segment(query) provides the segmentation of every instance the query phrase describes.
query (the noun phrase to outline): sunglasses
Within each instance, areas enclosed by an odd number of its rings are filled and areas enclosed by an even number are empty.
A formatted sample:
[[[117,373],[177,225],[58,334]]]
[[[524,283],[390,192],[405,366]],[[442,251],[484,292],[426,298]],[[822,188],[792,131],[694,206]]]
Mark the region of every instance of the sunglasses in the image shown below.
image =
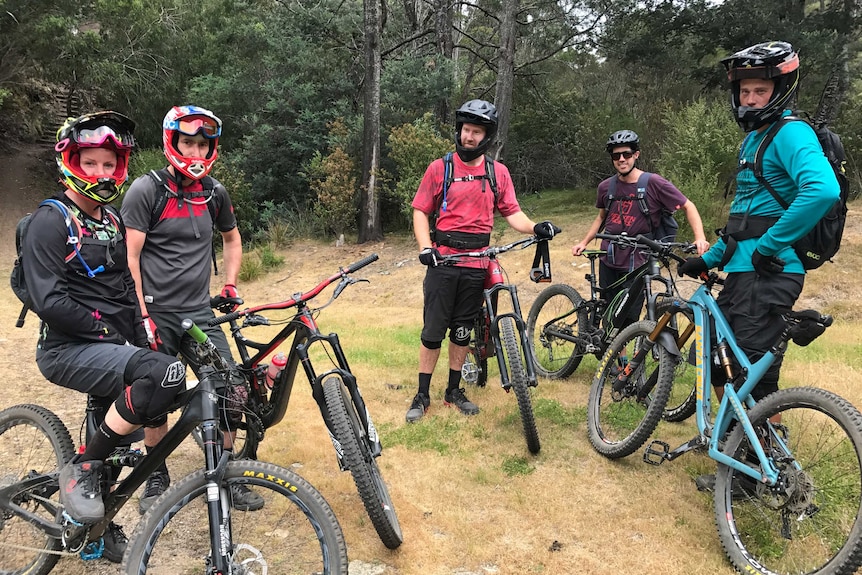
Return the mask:
[[[176,130],[185,135],[192,136],[202,133],[205,138],[210,139],[214,139],[219,137],[221,133],[221,126],[211,119],[205,118],[196,118],[192,119],[183,119],[171,121],[166,128]]]
[[[94,128],[81,128],[74,130],[72,139],[80,145],[97,147],[102,145],[110,138],[117,147],[132,148],[135,143],[134,137],[129,133],[119,132],[105,125]]]
[[[613,161],[617,161],[621,158],[629,159],[633,157],[634,152],[630,151],[625,151],[621,152],[611,152],[610,155]]]

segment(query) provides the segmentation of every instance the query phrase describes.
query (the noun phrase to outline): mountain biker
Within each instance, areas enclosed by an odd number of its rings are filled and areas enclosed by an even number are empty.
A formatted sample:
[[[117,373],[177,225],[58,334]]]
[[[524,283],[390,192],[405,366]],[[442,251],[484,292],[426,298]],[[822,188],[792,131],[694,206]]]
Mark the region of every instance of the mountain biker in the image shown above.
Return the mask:
[[[481,309],[487,261],[468,259],[453,266],[436,266],[439,256],[481,250],[488,246],[493,225],[493,216],[495,207],[512,228],[520,232],[550,239],[561,230],[548,221],[536,224],[521,211],[508,169],[485,155],[496,135],[498,119],[495,105],[475,98],[463,104],[455,113],[455,135],[456,153],[452,155],[454,180],[447,191],[445,210],[441,208],[445,173],[444,159],[436,159],[428,166],[412,203],[414,234],[420,249],[419,261],[428,267],[424,283],[424,318],[419,357],[418,391],[406,415],[407,422],[415,422],[422,418],[430,405],[430,381],[448,328],[449,334],[449,360],[448,383],[444,398],[445,405],[457,407],[463,415],[479,414],[479,408],[466,398],[464,389],[460,388],[461,368],[467,355],[469,336],[475,318]],[[487,177],[485,162],[493,162],[497,191],[493,191]],[[431,240],[430,217],[438,210],[436,242]]]
[[[732,242],[734,250],[724,236],[702,257],[690,258],[678,267],[680,274],[695,276],[713,267],[722,267],[727,273],[724,286],[716,300],[741,348],[753,363],[761,358],[777,340],[785,326],[779,310],[792,308],[803,289],[805,271],[791,244],[806,234],[839,198],[839,184],[813,130],[806,122],[790,122],[777,133],[771,145],[766,148],[763,160],[763,175],[789,205],[786,212],[750,170],[740,170],[736,177],[736,194],[730,208],[728,227],[756,216],[778,217],[778,221],[761,236]],[[757,148],[768,130],[783,117],[791,114],[790,106],[796,93],[799,80],[799,59],[791,44],[784,42],[764,42],[744,49],[722,60],[730,82],[731,108],[735,120],[747,134],[742,144],[738,161],[753,164]],[[777,390],[782,357],[779,356],[751,393],[757,401]],[[697,478],[698,489],[708,491],[714,488],[714,474]],[[725,381],[722,371],[713,369],[712,382]],[[723,389],[717,386],[716,391],[720,399]]]
[[[155,177],[149,173],[138,177],[131,185],[122,204],[121,212],[128,228],[129,265],[151,347],[172,355],[179,353],[192,342],[180,325],[185,318],[192,319],[210,338],[225,359],[233,365],[230,348],[222,328],[207,325],[214,315],[210,305],[210,286],[213,225],[219,230],[222,239],[226,282],[220,294],[226,297],[238,297],[236,286],[242,257],[242,243],[230,198],[224,186],[208,175],[218,155],[218,142],[222,128],[222,121],[209,110],[195,106],[177,106],[169,110],[163,120],[163,150],[169,165]],[[139,502],[139,511],[143,514],[170,484],[170,475],[164,462],[149,478]],[[231,499],[234,507],[241,510],[255,510],[263,507],[263,498],[243,485],[231,485]],[[196,356],[186,349],[183,356],[197,374]],[[234,432],[225,434],[225,450],[231,450],[235,436]],[[167,429],[166,423],[157,430],[163,436]],[[231,423],[223,417],[222,426],[229,429]],[[144,441],[148,451],[155,445]]]
[[[60,469],[60,500],[70,517],[84,523],[94,523],[105,515],[100,483],[104,460],[122,440],[151,418],[162,415],[185,386],[184,368],[176,358],[147,349],[147,340],[127,260],[127,250],[122,219],[106,205],[118,197],[127,178],[129,156],[134,144],[134,122],[117,112],[104,111],[68,119],[57,132],[57,161],[65,191],[57,196],[70,216],[68,224],[60,207],[41,205],[33,214],[22,246],[22,262],[34,310],[41,319],[35,360],[41,372],[52,383],[98,397],[114,399],[95,436],[88,439],[86,450]],[[112,522],[105,533],[103,557],[114,562],[121,561],[127,540],[121,528]],[[72,233],[80,240],[70,248]]]
[[[683,195],[671,182],[657,174],[651,174],[646,187],[646,199],[652,221],[647,220],[636,199],[639,178],[643,172],[635,165],[640,156],[638,135],[632,130],[624,129],[611,134],[606,143],[606,149],[612,161],[616,174],[598,184],[596,206],[599,212],[581,242],[573,246],[571,253],[577,257],[604,227],[605,234],[625,234],[634,237],[640,234],[648,235],[656,225],[663,211],[672,213],[679,209],[683,210],[693,232],[695,244],[699,254],[705,253],[710,244],[705,238],[702,221],[694,203]],[[601,290],[606,289],[646,261],[646,257],[642,251],[632,248],[615,245],[604,239],[600,248],[609,252],[600,257],[599,282]],[[628,290],[632,282],[624,282],[614,293],[603,291],[603,298],[609,302],[621,291]],[[641,303],[632,306],[632,314],[626,324],[636,321],[642,307],[643,294],[640,294]],[[608,199],[612,179],[616,179],[615,200]]]

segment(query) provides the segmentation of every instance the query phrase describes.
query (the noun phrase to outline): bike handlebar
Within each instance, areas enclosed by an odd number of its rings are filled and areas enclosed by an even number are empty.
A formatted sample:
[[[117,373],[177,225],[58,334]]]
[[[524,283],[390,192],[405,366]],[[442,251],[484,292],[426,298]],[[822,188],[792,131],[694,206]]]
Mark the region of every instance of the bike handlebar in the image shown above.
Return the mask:
[[[511,243],[500,246],[490,246],[480,251],[475,251],[444,255],[438,260],[436,260],[436,265],[453,265],[465,257],[472,258],[495,257],[500,254],[517,248],[524,249],[541,241],[549,241],[546,239],[541,239],[536,236],[530,236]]]
[[[350,274],[355,272],[378,260],[379,256],[375,253],[349,265],[345,268],[339,268],[338,272],[329,277],[307,292],[294,295],[291,299],[279,302],[265,304],[232,312],[209,320],[208,325],[213,326],[236,320],[247,315],[251,315],[264,310],[272,310],[287,309],[308,301],[312,299],[328,286],[339,279],[345,278]],[[337,298],[341,291],[337,289],[332,298]]]

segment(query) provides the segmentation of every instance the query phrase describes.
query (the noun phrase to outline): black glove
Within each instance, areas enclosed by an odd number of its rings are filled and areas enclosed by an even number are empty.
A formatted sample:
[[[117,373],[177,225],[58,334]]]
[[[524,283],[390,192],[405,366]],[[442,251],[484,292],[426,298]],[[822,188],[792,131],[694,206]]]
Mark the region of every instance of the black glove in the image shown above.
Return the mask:
[[[765,256],[756,249],[754,250],[751,260],[755,271],[759,275],[763,276],[776,274],[782,272],[786,263],[784,260],[776,256]]]
[[[687,258],[684,262],[680,263],[677,270],[680,277],[687,276],[695,278],[699,277],[701,273],[706,272],[708,268],[702,257],[694,257],[692,258]]]
[[[535,224],[533,230],[535,235],[540,239],[551,239],[562,231],[561,229],[550,222],[548,220]]]
[[[424,248],[419,255],[419,260],[422,264],[427,266],[436,267],[438,262],[441,260],[441,255],[439,251],[435,248]]]

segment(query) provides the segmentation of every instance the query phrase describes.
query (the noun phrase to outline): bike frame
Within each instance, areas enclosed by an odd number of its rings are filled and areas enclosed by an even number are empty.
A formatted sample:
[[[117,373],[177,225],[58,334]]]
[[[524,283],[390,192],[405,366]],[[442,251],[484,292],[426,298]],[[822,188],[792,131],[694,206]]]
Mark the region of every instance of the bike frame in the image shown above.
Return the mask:
[[[381,454],[382,446],[361,394],[355,378],[351,371],[337,334],[322,335],[314,316],[315,311],[306,304],[334,281],[345,278],[346,274],[356,270],[377,260],[376,254],[359,261],[347,270],[341,270],[308,292],[294,295],[291,299],[282,302],[266,304],[227,314],[210,322],[215,324],[228,322],[242,362],[239,369],[249,374],[248,380],[251,388],[250,398],[265,409],[255,410],[254,415],[260,417],[264,431],[280,422],[286,413],[298,366],[302,365],[312,390],[312,395],[318,406],[336,451],[340,468],[344,469],[343,454],[336,439],[326,406],[323,389],[323,381],[330,376],[338,376],[348,389],[357,414],[370,442],[372,453],[375,457]],[[296,307],[295,314],[273,338],[264,343],[251,340],[241,333],[243,328],[256,324],[266,324],[266,320],[255,322],[258,311],[290,309]],[[269,397],[267,397],[265,383],[265,369],[260,363],[291,337],[293,336],[286,365],[276,378]],[[318,341],[328,345],[334,357],[335,367],[321,374],[316,373],[309,355],[309,349]],[[337,288],[333,300],[347,285],[342,282]],[[247,317],[242,327],[237,322],[238,317]]]
[[[759,439],[747,415],[747,409],[756,404],[750,393],[779,355],[779,350],[774,346],[755,362],[751,361],[738,345],[731,329],[707,285],[701,285],[687,302],[693,313],[695,323],[697,424],[701,437],[709,435],[708,454],[713,459],[751,477],[756,481],[774,485],[778,478],[778,469],[766,455]],[[713,425],[710,420],[711,373],[710,364],[714,348],[719,350],[723,363],[728,360],[727,351],[735,358],[740,367],[740,373],[745,375],[745,380],[737,392],[729,376],[724,385],[724,391]],[[760,462],[762,474],[755,471],[748,465],[721,452],[719,442],[735,417],[741,425]],[[783,450],[787,449],[779,434],[772,433]],[[714,332],[715,346],[711,345]]]

